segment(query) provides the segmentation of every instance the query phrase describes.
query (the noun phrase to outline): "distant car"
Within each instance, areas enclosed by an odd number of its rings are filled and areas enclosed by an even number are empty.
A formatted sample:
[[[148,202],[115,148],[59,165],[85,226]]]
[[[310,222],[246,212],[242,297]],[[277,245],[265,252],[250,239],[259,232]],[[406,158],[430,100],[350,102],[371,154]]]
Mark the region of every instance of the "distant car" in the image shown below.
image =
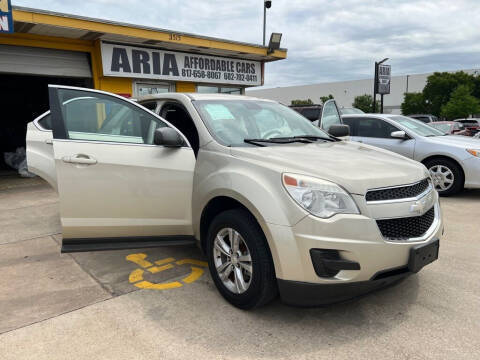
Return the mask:
[[[480,188],[480,144],[478,140],[462,136],[445,135],[440,131],[420,121],[400,115],[374,114],[359,114],[357,115],[346,115],[342,117],[343,123],[350,126],[350,140],[356,141],[386,149],[400,154],[423,163],[430,172],[436,189],[442,195],[451,195],[460,191],[464,188]]]
[[[352,107],[352,108],[339,108],[341,115],[358,114],[364,114],[365,112],[360,109]]]
[[[476,118],[466,118],[468,119],[462,118],[464,119],[456,119],[453,121],[463,124],[463,126],[471,132],[472,132],[472,136],[478,132],[480,131],[480,119]]]
[[[429,123],[438,121],[438,117],[431,114],[413,114],[411,115],[406,115],[409,117],[416,119],[425,123]]]
[[[469,130],[464,127],[462,123],[451,121],[440,121],[438,122],[432,122],[427,124],[430,126],[436,128],[436,129],[441,131],[446,135],[456,135],[471,136],[473,135]]]
[[[313,104],[309,105],[290,105],[289,107],[296,111],[308,119],[312,122],[321,118],[322,110],[322,105],[320,104]]]
[[[291,106],[289,107],[298,112],[311,121],[314,125],[318,126],[324,130],[328,131],[331,125],[342,124],[342,119],[338,115],[340,112],[336,103],[334,99],[330,99],[322,105],[309,105]]]

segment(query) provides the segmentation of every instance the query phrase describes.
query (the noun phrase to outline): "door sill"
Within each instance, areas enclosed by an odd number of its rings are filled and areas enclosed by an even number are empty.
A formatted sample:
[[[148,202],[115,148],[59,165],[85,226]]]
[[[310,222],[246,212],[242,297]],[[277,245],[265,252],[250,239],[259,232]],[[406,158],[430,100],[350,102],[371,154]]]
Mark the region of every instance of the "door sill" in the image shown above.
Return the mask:
[[[138,237],[118,238],[85,238],[63,239],[61,251],[63,253],[96,251],[121,250],[126,249],[149,248],[168,246],[189,245],[195,244],[196,240],[193,235],[177,235],[173,236]]]

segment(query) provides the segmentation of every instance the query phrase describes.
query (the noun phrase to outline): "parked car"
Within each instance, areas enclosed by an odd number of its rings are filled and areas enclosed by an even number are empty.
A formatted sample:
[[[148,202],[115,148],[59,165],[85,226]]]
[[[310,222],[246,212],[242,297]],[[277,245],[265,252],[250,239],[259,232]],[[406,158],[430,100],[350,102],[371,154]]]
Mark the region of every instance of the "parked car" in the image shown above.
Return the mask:
[[[236,95],[167,93],[149,96],[136,103],[120,96],[96,90],[59,86],[49,86],[50,111],[27,125],[27,158],[30,170],[46,179],[59,193],[63,252],[120,249],[197,243],[206,254],[212,279],[222,295],[236,307],[247,309],[266,304],[279,293],[284,302],[291,304],[310,305],[324,304],[347,299],[397,281],[436,259],[443,228],[440,206],[427,169],[419,163],[382,149],[341,140],[328,134],[294,111],[274,101]],[[348,134],[348,126],[336,124],[330,127],[330,133],[340,136]]]
[[[344,115],[353,114],[361,114],[366,113],[360,109],[352,107],[350,108],[346,108],[344,107],[339,109],[342,116]]]
[[[298,112],[311,121],[315,125],[328,132],[331,125],[338,124],[342,124],[342,121],[338,107],[334,99],[330,99],[322,105],[295,106],[289,106],[293,109]]]
[[[445,136],[443,132],[412,118],[398,115],[363,114],[365,115],[347,115],[343,117],[344,123],[350,125],[351,140],[360,142],[379,147],[392,151],[423,163],[429,170],[437,190],[442,195],[451,195],[459,192],[464,188],[480,188],[480,147],[477,141],[467,137],[459,136]]]
[[[425,123],[429,123],[438,121],[438,117],[430,114],[413,114],[407,116],[416,119]]]
[[[469,118],[467,119],[457,119],[453,121],[463,124],[462,125],[472,134],[469,136],[472,136],[476,134],[476,133],[480,131],[480,119],[473,118]]]
[[[321,104],[313,104],[311,105],[290,105],[289,107],[296,111],[308,119],[312,122],[321,119],[322,109],[323,108]]]
[[[455,135],[472,136],[473,134],[469,130],[464,127],[462,123],[450,121],[440,121],[436,122],[432,122],[428,123],[428,125],[442,132],[443,134],[448,135]]]
[[[473,138],[478,139],[480,139],[480,132],[477,132],[473,137]]]

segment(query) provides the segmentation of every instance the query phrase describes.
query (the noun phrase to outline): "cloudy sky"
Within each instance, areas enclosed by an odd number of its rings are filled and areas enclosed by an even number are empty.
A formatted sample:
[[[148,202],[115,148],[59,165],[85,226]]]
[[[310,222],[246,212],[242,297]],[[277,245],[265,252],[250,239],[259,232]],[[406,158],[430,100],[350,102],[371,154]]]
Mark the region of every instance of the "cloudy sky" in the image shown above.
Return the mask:
[[[288,59],[266,65],[266,87],[272,87],[369,78],[373,76],[373,61],[389,57],[393,75],[411,74],[435,71],[480,68],[480,32],[479,28],[480,0],[329,0],[273,0],[272,8],[267,12],[267,34],[274,32],[283,32],[282,47],[288,48]],[[42,0],[12,0],[13,5],[23,6],[144,25],[252,43],[262,43],[263,0],[141,0]]]

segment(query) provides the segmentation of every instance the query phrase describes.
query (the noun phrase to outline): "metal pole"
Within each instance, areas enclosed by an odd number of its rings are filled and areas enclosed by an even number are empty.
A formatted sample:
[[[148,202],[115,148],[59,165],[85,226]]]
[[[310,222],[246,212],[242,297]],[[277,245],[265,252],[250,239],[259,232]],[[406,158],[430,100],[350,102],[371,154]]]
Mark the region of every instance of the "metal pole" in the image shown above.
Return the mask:
[[[373,113],[376,113],[376,100],[377,86],[378,68],[378,64],[379,63],[375,62],[374,77],[374,84],[373,101],[372,107],[373,109]]]
[[[408,93],[409,81],[409,75],[407,75],[406,78],[406,93]]]
[[[263,46],[265,46],[265,42],[266,28],[266,7],[264,2],[264,10],[263,27]]]
[[[383,114],[383,100],[384,94],[381,94],[381,109],[380,113]]]

